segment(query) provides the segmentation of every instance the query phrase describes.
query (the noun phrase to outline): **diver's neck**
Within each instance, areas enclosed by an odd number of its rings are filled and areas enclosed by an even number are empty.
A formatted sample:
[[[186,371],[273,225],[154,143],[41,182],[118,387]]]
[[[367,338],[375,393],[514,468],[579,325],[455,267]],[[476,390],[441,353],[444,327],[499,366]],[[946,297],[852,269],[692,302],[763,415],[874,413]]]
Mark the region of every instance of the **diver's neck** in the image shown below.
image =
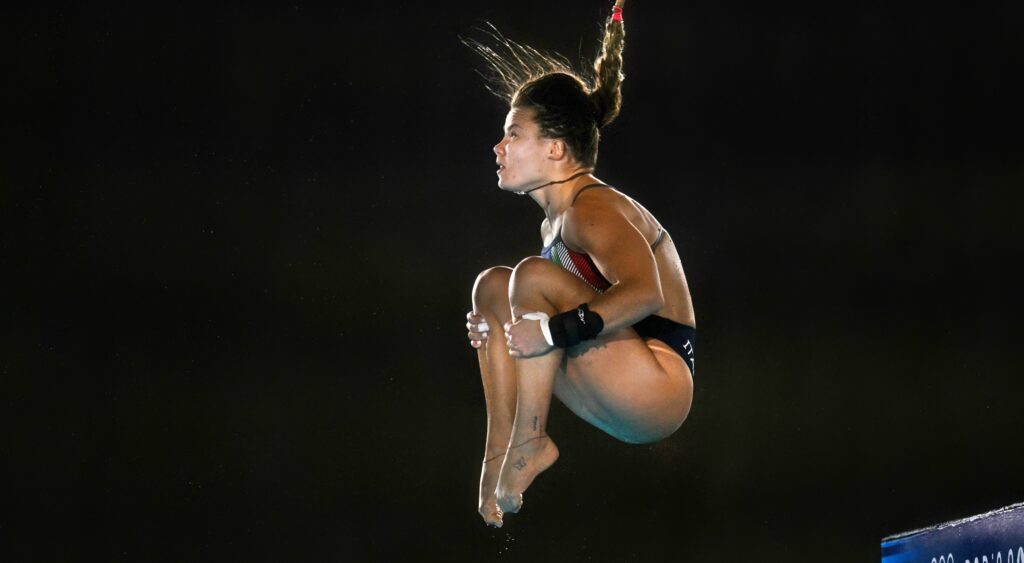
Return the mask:
[[[542,209],[550,222],[563,213],[570,205],[576,191],[580,186],[593,181],[592,169],[579,167],[574,169],[560,171],[552,175],[555,179],[522,193],[530,196]]]

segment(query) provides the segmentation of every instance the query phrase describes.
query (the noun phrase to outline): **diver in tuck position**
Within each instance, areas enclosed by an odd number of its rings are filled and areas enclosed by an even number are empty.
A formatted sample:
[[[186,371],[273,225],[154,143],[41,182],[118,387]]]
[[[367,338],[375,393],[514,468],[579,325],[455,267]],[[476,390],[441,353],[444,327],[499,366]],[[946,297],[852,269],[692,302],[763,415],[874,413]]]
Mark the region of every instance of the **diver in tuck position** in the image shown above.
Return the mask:
[[[620,111],[624,33],[620,0],[607,24],[593,79],[578,75],[563,61],[492,34],[509,53],[505,56],[477,41],[466,42],[485,58],[496,79],[494,91],[510,102],[502,138],[495,148],[499,189],[529,195],[544,211],[541,255],[524,259],[514,268],[497,266],[480,273],[472,290],[472,311],[467,315],[470,343],[478,351],[488,422],[479,494],[479,512],[487,524],[501,527],[504,514],[519,512],[523,493],[537,476],[558,460],[558,449],[548,432],[547,421],[552,392],[575,414],[619,440],[635,444],[659,441],[677,430],[690,412],[693,391],[695,316],[681,262],[672,239],[652,214],[631,197],[601,182],[594,174],[600,132]]]

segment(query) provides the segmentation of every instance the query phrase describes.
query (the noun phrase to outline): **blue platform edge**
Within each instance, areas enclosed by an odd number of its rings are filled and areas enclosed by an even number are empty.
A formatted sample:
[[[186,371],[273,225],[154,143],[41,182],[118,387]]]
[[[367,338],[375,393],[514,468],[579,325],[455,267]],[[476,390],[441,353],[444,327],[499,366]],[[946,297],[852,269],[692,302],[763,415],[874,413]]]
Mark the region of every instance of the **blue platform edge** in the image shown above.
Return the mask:
[[[902,533],[883,538],[881,545],[881,563],[1024,563],[1024,502],[982,514],[917,530]]]

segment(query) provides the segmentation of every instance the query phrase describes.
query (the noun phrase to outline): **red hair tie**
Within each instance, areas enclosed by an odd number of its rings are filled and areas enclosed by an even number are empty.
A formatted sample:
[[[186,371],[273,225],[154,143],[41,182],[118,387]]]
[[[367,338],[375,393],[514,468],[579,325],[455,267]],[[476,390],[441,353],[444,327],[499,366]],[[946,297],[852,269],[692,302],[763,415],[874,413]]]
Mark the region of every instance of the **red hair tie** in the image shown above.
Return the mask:
[[[612,20],[622,23],[623,21],[622,10],[622,6],[617,5],[613,7],[613,13],[611,17]]]

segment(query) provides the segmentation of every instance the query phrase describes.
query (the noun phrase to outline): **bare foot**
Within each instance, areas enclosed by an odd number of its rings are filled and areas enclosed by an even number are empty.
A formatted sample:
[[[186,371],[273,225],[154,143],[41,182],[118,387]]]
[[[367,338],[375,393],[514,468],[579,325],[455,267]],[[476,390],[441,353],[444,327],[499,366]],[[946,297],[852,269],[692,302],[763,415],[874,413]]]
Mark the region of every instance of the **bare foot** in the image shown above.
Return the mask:
[[[548,468],[557,460],[559,452],[553,441],[547,436],[539,436],[509,449],[503,462],[497,486],[496,495],[499,509],[505,513],[517,513],[522,506],[523,502],[522,494],[532,483],[536,476]]]
[[[491,457],[485,460],[482,467],[479,496],[479,506],[478,510],[481,516],[488,525],[499,528],[503,525],[502,512],[498,506],[495,493],[502,461],[506,454],[502,453]]]

